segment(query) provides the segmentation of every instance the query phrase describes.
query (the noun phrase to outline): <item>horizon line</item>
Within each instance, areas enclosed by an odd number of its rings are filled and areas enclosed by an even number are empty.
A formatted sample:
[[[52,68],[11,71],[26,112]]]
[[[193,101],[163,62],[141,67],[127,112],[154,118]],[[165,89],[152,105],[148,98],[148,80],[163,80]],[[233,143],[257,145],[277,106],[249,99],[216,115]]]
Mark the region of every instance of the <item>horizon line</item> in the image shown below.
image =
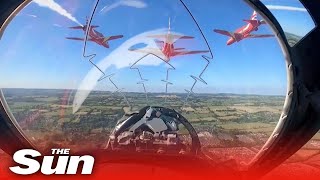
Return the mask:
[[[260,96],[287,96],[284,94],[271,94],[247,93],[243,93],[225,92],[211,92],[213,93],[207,92],[198,92],[193,94],[198,94],[202,95],[207,94],[222,94],[239,95],[243,95]],[[1,91],[7,89],[26,90],[65,90],[76,91],[80,89],[64,88],[0,88]],[[186,92],[167,92],[169,93],[163,92],[148,92],[148,94],[185,94],[189,94]],[[113,93],[113,91],[101,90],[98,89],[94,90],[90,90],[82,89],[84,90],[79,90],[82,91],[101,92],[106,92]],[[144,92],[134,91],[126,91],[123,93],[132,93],[145,94]]]

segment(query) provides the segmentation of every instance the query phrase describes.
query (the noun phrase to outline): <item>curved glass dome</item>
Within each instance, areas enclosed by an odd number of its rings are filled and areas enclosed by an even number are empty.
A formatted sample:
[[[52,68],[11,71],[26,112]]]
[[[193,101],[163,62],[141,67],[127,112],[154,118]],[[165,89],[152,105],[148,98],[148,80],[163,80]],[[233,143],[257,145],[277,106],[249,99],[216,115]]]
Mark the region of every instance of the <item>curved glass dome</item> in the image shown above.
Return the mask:
[[[201,145],[201,150],[208,158],[226,161],[231,159],[238,163],[247,163],[252,159],[269,137],[278,122],[285,99],[287,82],[285,60],[278,42],[270,27],[252,8],[242,1],[231,0],[215,2],[207,0],[195,1],[166,0],[158,1],[139,0],[99,1],[94,2],[51,0],[46,1],[34,0],[24,7],[12,20],[4,31],[0,44],[0,67],[4,67],[0,73],[0,85],[10,111],[26,136],[38,149],[47,149],[53,147],[66,147],[76,151],[106,149],[121,123],[147,106],[173,109],[187,120],[193,127],[189,129],[175,117],[166,121],[166,115],[162,116],[156,110],[153,117],[144,114],[119,135],[123,138],[128,137],[125,133],[136,133],[134,125],[141,120],[152,130],[139,129],[140,134],[129,140],[135,141],[147,137],[161,143],[178,143],[170,133],[185,137],[186,145],[190,145],[193,136],[190,132],[194,129]],[[157,132],[164,135],[155,137]],[[181,148],[187,152],[191,148]],[[121,143],[128,141],[124,139]]]

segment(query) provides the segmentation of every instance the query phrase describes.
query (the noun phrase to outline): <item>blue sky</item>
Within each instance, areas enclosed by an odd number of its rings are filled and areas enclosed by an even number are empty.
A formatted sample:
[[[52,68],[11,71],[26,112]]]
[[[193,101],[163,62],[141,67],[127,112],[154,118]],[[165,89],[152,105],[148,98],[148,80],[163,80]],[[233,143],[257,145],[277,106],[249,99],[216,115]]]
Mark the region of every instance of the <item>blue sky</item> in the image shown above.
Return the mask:
[[[84,37],[83,31],[67,29],[67,27],[77,25],[76,21],[84,23],[85,17],[90,15],[94,3],[85,3],[81,0],[66,1],[55,0],[65,12],[58,11],[32,3],[20,12],[7,28],[0,42],[0,66],[5,68],[0,71],[0,87],[5,88],[13,87],[26,88],[69,88],[76,89],[86,87],[82,84],[91,84],[94,89],[114,91],[116,89],[107,79],[99,82],[94,81],[89,76],[99,74],[82,54],[83,42],[68,40],[64,37]],[[205,93],[275,94],[285,95],[286,90],[286,73],[283,55],[275,38],[244,40],[231,46],[226,46],[227,37],[214,33],[213,29],[223,29],[232,31],[246,24],[241,20],[250,18],[253,10],[242,1],[226,0],[217,2],[210,0],[201,0],[197,1],[185,0],[185,1],[200,25],[208,41],[214,56],[202,77],[209,84],[197,83],[194,92]],[[117,86],[125,91],[142,91],[142,86],[136,84],[140,79],[137,72],[128,68],[141,54],[129,54],[124,47],[132,42],[137,43],[136,39],[141,33],[150,32],[165,32],[163,28],[167,28],[169,16],[171,20],[172,31],[187,35],[195,36],[194,40],[179,41],[176,46],[183,47],[192,50],[207,50],[207,47],[197,27],[179,1],[167,0],[158,1],[146,0],[142,1],[137,0],[106,1],[101,1],[91,24],[100,26],[97,30],[106,36],[122,34],[124,38],[110,42],[111,49],[107,49],[91,42],[87,46],[88,53],[95,53],[94,63],[107,67],[103,71],[107,74],[115,73],[113,80]],[[174,57],[171,62],[177,70],[170,72],[169,80],[174,84],[169,87],[169,92],[182,92],[186,89],[190,89],[194,81],[189,75],[199,76],[206,63],[200,55]],[[143,60],[137,66],[141,71],[144,78],[148,79],[146,85],[148,92],[164,92],[165,84],[160,80],[165,79],[166,65],[158,59],[150,57]],[[296,20],[304,20],[307,12],[273,9],[276,17],[287,23],[286,28],[290,31],[302,34],[310,30],[312,23],[308,22],[306,26],[297,26]],[[291,3],[295,1],[284,1],[280,4],[273,0],[264,0],[265,4],[300,7],[301,4]],[[256,34],[272,33],[268,26],[262,26]],[[142,41],[150,42],[150,40],[143,39]]]
[[[262,1],[269,9],[277,19],[281,25],[284,31],[292,33],[301,36],[303,36],[310,32],[315,26],[315,25],[307,11],[304,7],[299,0],[262,0]],[[303,28],[301,28],[301,24],[303,24]]]

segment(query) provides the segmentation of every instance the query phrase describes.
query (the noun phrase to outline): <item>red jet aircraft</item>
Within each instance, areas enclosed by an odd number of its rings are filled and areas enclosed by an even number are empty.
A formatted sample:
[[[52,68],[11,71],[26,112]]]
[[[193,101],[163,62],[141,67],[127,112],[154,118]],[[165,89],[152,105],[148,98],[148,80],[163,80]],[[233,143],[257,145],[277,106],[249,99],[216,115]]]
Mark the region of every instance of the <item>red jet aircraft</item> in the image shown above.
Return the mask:
[[[236,42],[238,42],[246,38],[259,38],[274,37],[274,35],[269,34],[259,35],[255,34],[251,34],[251,32],[256,31],[257,31],[259,26],[267,23],[263,20],[258,20],[256,11],[254,11],[252,16],[250,20],[243,20],[248,23],[248,24],[238,29],[234,32],[225,31],[225,30],[214,29],[214,32],[224,35],[228,36],[231,38],[227,41],[227,45],[230,45]]]
[[[90,26],[88,31],[88,36],[89,36],[87,40],[90,41],[94,42],[100,45],[106,47],[104,48],[109,48],[109,44],[108,41],[118,39],[123,37],[123,35],[119,35],[106,37],[101,33],[94,29],[100,26]],[[86,22],[86,25],[82,26],[69,27],[69,28],[74,29],[81,29],[86,33],[88,23],[88,19]],[[85,40],[84,38],[70,37],[66,37],[66,39],[77,40],[83,41]]]
[[[192,39],[195,37],[189,36],[185,36],[171,33],[170,20],[169,18],[169,25],[168,32],[167,34],[153,35],[147,37],[154,38],[158,48],[148,48],[134,49],[130,49],[128,50],[133,51],[147,53],[153,54],[159,57],[161,57],[165,56],[164,59],[166,62],[170,62],[171,57],[177,56],[194,54],[205,53],[210,52],[208,51],[186,51],[185,48],[175,48],[174,44],[180,39]]]

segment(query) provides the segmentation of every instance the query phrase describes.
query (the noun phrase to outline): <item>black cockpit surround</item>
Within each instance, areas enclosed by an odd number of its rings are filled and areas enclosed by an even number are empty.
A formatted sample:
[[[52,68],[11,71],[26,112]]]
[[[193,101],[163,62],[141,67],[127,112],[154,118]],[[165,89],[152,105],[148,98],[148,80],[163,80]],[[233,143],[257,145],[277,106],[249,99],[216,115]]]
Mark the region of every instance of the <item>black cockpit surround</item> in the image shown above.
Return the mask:
[[[319,50],[320,44],[320,29],[318,25],[320,22],[320,12],[319,14],[320,1],[316,0],[300,0],[304,5],[313,18],[316,24],[315,28],[293,47],[290,47],[285,38],[285,35],[280,25],[270,11],[258,0],[244,0],[260,13],[273,29],[278,38],[286,59],[288,75],[288,88],[286,101],[282,115],[276,128],[266,143],[249,165],[243,173],[257,177],[267,173],[279,165],[301,148],[306,143],[317,133],[320,128],[320,56]],[[11,155],[20,149],[29,148],[34,148],[23,133],[10,112],[6,111],[7,106],[3,96],[1,96],[0,111],[0,148]],[[1,27],[0,36],[12,18],[30,1],[18,0],[6,0],[0,2],[0,21]],[[174,110],[165,108],[161,110],[168,115],[174,117],[187,127],[190,133],[194,147],[192,151],[197,152],[200,148],[200,142],[196,132],[189,122],[182,116]],[[143,117],[148,107],[144,107],[138,114],[134,114],[131,122],[127,124],[124,128],[130,125]]]

